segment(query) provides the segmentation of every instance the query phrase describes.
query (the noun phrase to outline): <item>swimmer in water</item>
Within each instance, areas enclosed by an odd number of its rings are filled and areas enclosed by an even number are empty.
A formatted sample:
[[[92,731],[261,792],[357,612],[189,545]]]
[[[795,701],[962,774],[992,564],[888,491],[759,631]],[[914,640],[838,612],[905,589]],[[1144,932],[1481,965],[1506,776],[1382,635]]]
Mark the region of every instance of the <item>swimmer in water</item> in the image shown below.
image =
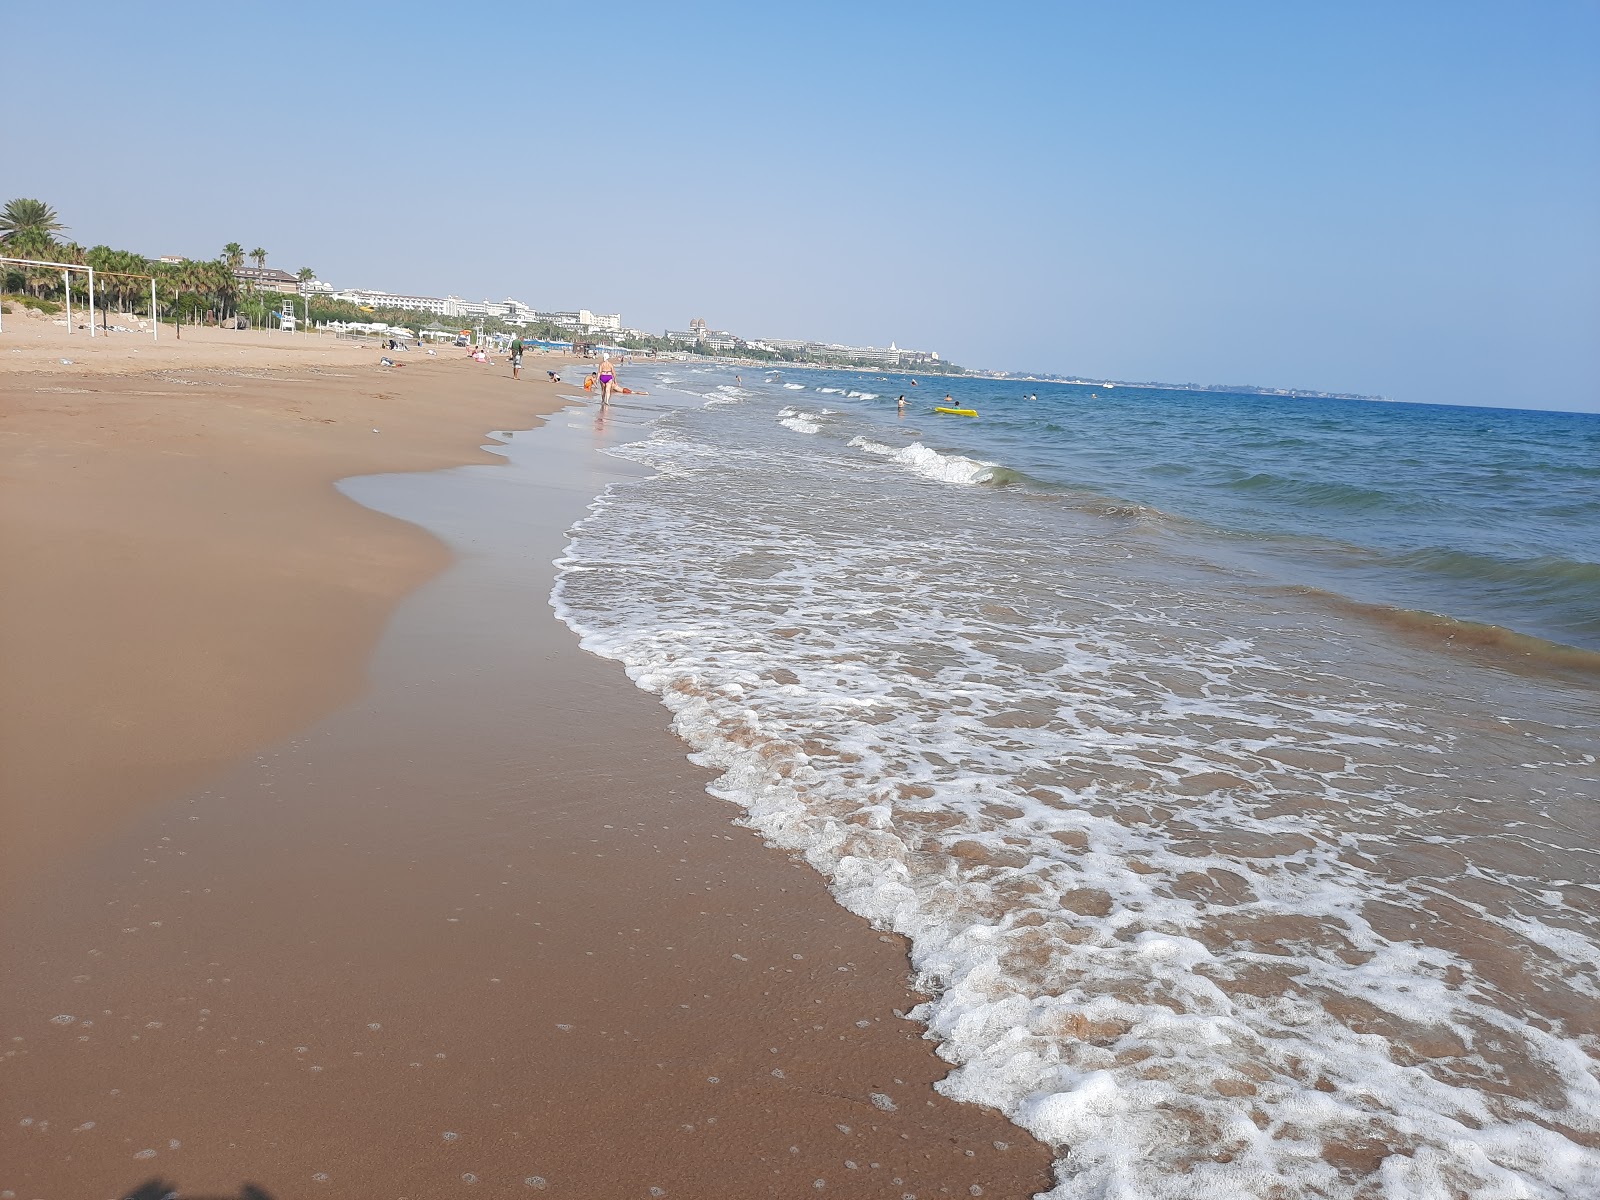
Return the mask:
[[[902,414],[903,414],[907,406],[907,402],[905,397],[902,393],[897,400],[897,411]]]

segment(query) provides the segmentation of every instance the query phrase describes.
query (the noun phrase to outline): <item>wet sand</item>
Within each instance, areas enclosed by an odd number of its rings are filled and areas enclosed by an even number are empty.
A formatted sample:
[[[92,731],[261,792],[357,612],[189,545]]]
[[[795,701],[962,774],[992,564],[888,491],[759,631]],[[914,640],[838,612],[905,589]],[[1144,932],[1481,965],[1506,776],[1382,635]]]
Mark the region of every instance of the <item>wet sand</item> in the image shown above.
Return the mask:
[[[58,478],[115,454],[111,434],[4,478],[13,495],[39,497],[6,525],[7,542],[47,547],[65,536],[42,518],[76,495],[74,540],[100,522],[103,542],[77,564],[92,618],[117,607],[127,563],[147,560],[148,609],[182,608],[152,645],[144,621],[122,627],[143,653],[104,661],[116,638],[83,646],[49,631],[56,607],[6,605],[8,644],[56,638],[27,662],[57,703],[26,729],[58,750],[79,744],[97,779],[130,781],[81,803],[66,833],[45,821],[1,921],[8,981],[0,1000],[0,1189],[35,1197],[113,1196],[156,1176],[191,1194],[230,1191],[249,1179],[272,1195],[433,1196],[450,1193],[736,1197],[829,1194],[1023,1196],[1048,1186],[1048,1152],[994,1113],[949,1103],[930,1089],[945,1068],[910,1021],[904,948],[836,907],[814,874],[730,823],[736,811],[708,796],[656,703],[577,645],[545,602],[564,531],[615,467],[592,450],[618,433],[578,410],[512,442],[513,465],[355,480],[350,491],[447,539],[457,563],[408,597],[367,660],[395,601],[450,560],[450,550],[416,526],[350,503],[327,485],[369,452],[356,429],[411,429],[404,454],[364,469],[413,470],[476,458],[462,424],[511,427],[559,390],[526,381],[509,400],[462,398],[488,378],[443,361],[391,388],[399,373],[307,384],[260,383],[227,395],[206,460],[230,478],[259,450],[252,492],[214,478],[207,505],[174,484],[143,518],[106,511],[106,496],[144,493],[156,456],[95,504]],[[29,776],[7,771],[7,822],[81,777],[76,754],[36,753]],[[315,423],[328,415],[351,431],[296,466],[285,394]],[[165,750],[140,774],[127,762],[187,719],[204,732],[192,754]],[[57,454],[74,419],[43,405],[33,457]],[[124,413],[150,381],[127,378],[84,407]],[[108,686],[121,700],[98,727],[80,716]],[[28,560],[58,582],[69,554]],[[23,400],[16,376],[2,382],[10,415]],[[153,662],[167,664],[160,688],[138,688]],[[283,629],[266,618],[285,604],[303,616]],[[117,739],[117,716],[141,722],[142,736]],[[47,686],[44,669],[70,663],[71,680]],[[5,729],[29,707],[10,688]],[[193,581],[240,573],[230,592]],[[288,680],[258,697],[258,672]],[[219,520],[248,496],[249,520]],[[276,586],[278,606],[243,602]]]
[[[0,752],[0,891],[159,796],[196,782],[246,750],[282,736],[357,694],[375,638],[399,597],[445,566],[444,547],[414,527],[348,503],[331,486],[341,476],[384,470],[422,470],[484,459],[481,432],[559,405],[544,380],[513,386],[508,369],[417,355],[405,370],[379,369],[376,350],[242,335],[238,350],[212,343],[194,361],[207,364],[230,352],[253,366],[184,370],[178,357],[161,371],[116,375],[129,339],[97,338],[90,358],[87,337],[74,335],[81,374],[17,372],[9,332],[0,343],[0,550],[8,566],[0,585]]]

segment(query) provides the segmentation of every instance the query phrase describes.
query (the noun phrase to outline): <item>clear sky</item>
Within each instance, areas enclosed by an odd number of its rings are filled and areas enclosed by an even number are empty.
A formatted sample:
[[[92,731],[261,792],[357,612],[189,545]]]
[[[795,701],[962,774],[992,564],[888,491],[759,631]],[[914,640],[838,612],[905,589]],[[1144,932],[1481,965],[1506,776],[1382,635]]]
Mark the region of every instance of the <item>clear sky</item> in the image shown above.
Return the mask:
[[[741,334],[932,348],[966,365],[1148,380],[1244,383],[1377,393],[1405,400],[1600,410],[1600,3],[1414,2],[877,3],[572,5],[97,3],[14,6],[5,19],[6,115],[0,125],[0,200],[33,195],[55,205],[79,242],[210,258],[230,240],[270,250],[269,266],[312,267],[330,283],[621,312],[627,324],[660,332],[697,316]]]

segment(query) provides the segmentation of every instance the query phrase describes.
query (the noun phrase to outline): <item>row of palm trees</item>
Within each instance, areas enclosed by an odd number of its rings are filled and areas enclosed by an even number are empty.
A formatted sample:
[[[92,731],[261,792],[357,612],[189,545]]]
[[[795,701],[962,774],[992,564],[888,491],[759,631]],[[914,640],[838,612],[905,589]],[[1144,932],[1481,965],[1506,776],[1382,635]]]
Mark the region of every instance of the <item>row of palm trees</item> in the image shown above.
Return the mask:
[[[253,259],[257,268],[264,268],[268,257],[268,252],[259,247],[248,252],[244,251],[241,244],[236,242],[230,242],[223,250],[221,257],[230,270],[236,271],[243,266],[246,258]]]
[[[237,313],[242,290],[235,273],[249,259],[264,268],[269,253],[262,247],[246,252],[240,243],[230,242],[215,260],[153,261],[139,254],[102,245],[86,249],[74,242],[56,240],[66,230],[54,208],[37,199],[17,198],[0,208],[0,255],[94,267],[98,305],[112,302],[123,311],[148,311],[150,276],[155,278],[162,310],[194,319],[222,319]],[[62,299],[67,287],[59,268],[0,264],[0,290],[8,290],[16,281],[37,299]],[[86,295],[87,279],[72,272],[71,297],[80,302]],[[314,278],[314,272],[303,267],[300,279]]]

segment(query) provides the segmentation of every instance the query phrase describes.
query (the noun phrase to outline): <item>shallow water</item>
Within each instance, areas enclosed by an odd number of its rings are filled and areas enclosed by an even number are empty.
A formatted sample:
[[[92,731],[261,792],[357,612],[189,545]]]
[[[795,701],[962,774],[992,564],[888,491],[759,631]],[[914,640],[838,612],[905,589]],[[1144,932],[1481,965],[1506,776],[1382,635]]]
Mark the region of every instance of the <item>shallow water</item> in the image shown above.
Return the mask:
[[[1070,449],[972,424],[947,435],[937,417],[895,417],[886,381],[822,373],[735,385],[729,374],[668,365],[659,375],[686,403],[622,453],[656,474],[610,491],[575,531],[555,597],[564,619],[667,704],[696,759],[724,772],[715,788],[770,840],[805,854],[848,908],[912,937],[914,964],[931,999],[916,1012],[953,1066],[946,1093],[994,1105],[1059,1149],[1057,1196],[1572,1196],[1600,1192],[1600,877],[1596,855],[1600,697],[1591,675],[1552,674],[1390,626],[1328,592],[1391,606],[1429,576],[1392,565],[1424,544],[1491,558],[1520,543],[1514,529],[1391,515],[1392,487],[1357,541],[1320,507],[1315,537],[1280,494],[1247,526],[1198,490],[1148,491],[1116,481],[1129,447],[1079,424]],[[1394,441],[1392,406],[1363,405],[1373,416],[1303,414],[1317,444]],[[1224,451],[1180,443],[1166,430],[1174,464],[1217,473]],[[1586,544],[1556,544],[1547,524],[1526,545],[1583,566]],[[1524,633],[1584,627],[1581,610],[1556,604]],[[1306,474],[1331,474],[1330,453],[1303,450]],[[1065,479],[1082,462],[1100,462],[1098,477]],[[1350,570],[1343,559],[1364,556],[1383,568]],[[1345,479],[1341,505],[1367,484]],[[1456,454],[1463,494],[1475,484]],[[1446,616],[1483,618],[1469,603]]]

